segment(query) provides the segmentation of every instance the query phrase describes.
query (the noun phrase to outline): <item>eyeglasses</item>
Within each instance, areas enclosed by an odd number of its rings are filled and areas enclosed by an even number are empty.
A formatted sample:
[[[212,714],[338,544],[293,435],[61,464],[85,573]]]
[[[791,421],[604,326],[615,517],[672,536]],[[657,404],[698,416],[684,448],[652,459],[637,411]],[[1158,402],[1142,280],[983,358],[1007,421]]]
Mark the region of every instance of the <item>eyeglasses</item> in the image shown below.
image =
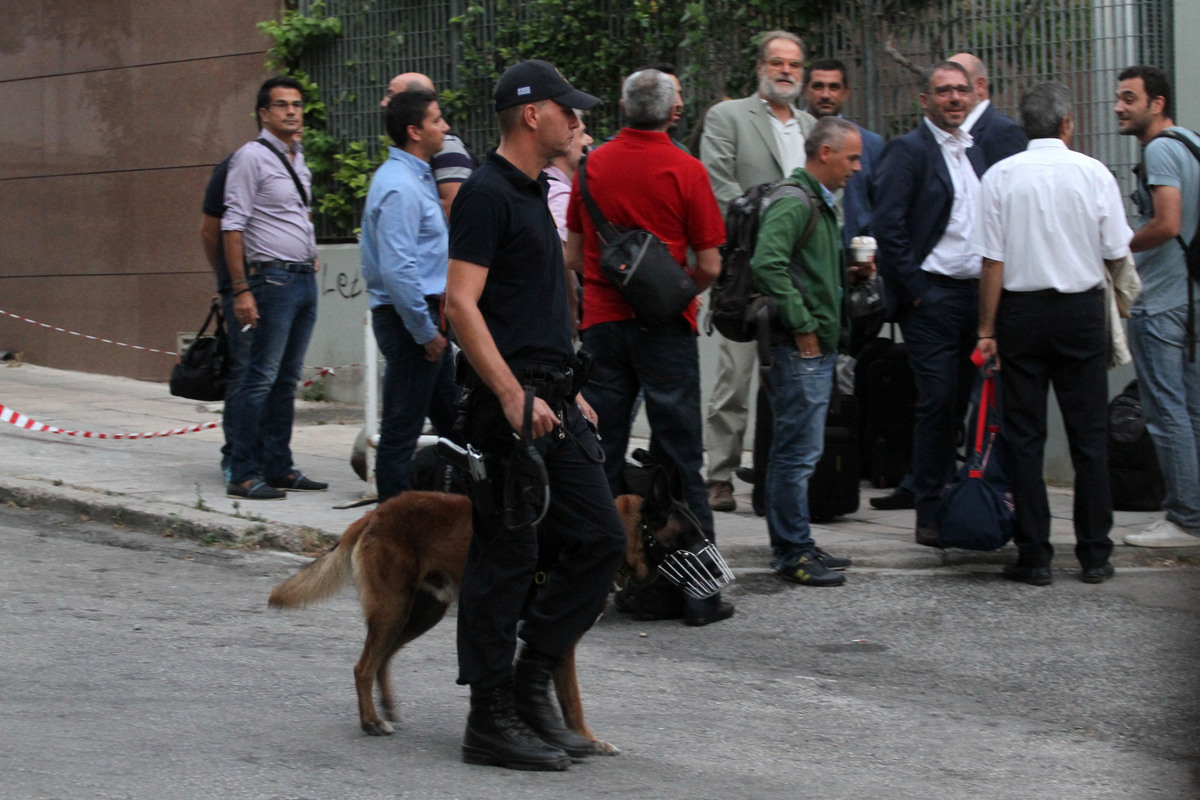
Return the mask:
[[[268,107],[272,109],[281,109],[293,108],[299,110],[303,110],[303,101],[292,101],[276,100],[269,103]]]
[[[933,93],[943,97],[951,95],[955,93],[967,95],[971,93],[971,88],[966,85],[943,85],[934,88]]]
[[[788,61],[778,57],[766,59],[765,63],[772,68],[777,69],[787,66],[796,71],[802,70],[803,66],[803,61],[795,60]]]

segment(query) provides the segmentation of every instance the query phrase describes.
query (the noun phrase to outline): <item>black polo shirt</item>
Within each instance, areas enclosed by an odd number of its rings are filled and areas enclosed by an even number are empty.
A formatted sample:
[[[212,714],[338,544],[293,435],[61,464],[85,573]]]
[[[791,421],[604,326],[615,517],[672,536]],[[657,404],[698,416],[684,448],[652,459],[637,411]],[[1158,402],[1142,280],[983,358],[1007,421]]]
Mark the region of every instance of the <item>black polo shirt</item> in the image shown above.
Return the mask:
[[[561,240],[547,203],[548,180],[544,172],[534,181],[493,150],[488,152],[484,164],[461,185],[450,214],[449,257],[487,267],[489,272],[478,306],[500,353],[514,372],[533,364],[555,366],[567,362],[573,355],[570,319],[568,313]]]

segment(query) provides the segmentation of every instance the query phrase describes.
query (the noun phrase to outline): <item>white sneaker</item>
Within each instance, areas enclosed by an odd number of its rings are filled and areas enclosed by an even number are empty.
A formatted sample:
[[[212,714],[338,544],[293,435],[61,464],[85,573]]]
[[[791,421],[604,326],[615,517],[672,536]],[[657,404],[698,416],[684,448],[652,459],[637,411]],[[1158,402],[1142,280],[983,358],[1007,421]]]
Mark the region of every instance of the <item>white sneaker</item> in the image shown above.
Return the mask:
[[[1125,545],[1161,548],[1200,547],[1200,536],[1193,535],[1166,519],[1160,519],[1148,528],[1140,533],[1127,535],[1124,540]]]

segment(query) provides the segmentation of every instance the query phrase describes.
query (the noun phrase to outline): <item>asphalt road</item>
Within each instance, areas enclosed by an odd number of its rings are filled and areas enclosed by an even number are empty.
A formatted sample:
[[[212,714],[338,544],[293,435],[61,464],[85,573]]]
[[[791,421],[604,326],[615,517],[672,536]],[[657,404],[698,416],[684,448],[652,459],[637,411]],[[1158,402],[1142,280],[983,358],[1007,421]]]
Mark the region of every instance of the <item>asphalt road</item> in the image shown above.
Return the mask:
[[[979,569],[859,572],[839,590],[793,587],[761,573],[742,574],[727,595],[739,605],[735,619],[697,631],[671,622],[637,623],[615,613],[602,618],[580,648],[581,685],[591,728],[623,750],[619,757],[590,759],[561,774],[533,774],[462,765],[457,754],[467,707],[467,689],[456,685],[452,621],[441,625],[397,656],[392,671],[402,718],[393,737],[369,738],[359,731],[351,674],[364,634],[353,591],[312,609],[279,613],[266,609],[268,589],[302,563],[291,556],[218,549],[19,508],[0,508],[0,793],[4,800],[143,798],[182,800],[373,798],[908,798],[960,800],[967,798],[1162,798],[1192,800],[1199,795],[1200,568],[1126,570],[1103,586],[1085,586],[1063,571],[1046,590],[1002,582],[991,565]]]

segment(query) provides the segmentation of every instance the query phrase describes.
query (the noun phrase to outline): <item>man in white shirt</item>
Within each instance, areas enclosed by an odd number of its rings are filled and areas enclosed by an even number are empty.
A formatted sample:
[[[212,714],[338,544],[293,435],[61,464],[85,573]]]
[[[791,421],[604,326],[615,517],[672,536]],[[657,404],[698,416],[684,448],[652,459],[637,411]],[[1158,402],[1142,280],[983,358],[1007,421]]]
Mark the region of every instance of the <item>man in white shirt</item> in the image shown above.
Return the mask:
[[[875,208],[871,219],[879,245],[877,263],[886,288],[886,316],[900,324],[917,388],[912,462],[917,544],[938,546],[934,520],[942,488],[954,473],[956,436],[961,428],[974,375],[970,359],[975,343],[978,309],[979,258],[970,247],[984,162],[970,135],[959,130],[968,113],[971,89],[965,68],[950,61],[939,63],[925,73],[920,101],[926,115],[914,131],[887,142],[873,178]]]
[[[1110,531],[1112,524],[1111,494],[1107,462],[1107,336],[1104,291],[1106,265],[1111,269],[1127,255],[1132,236],[1116,179],[1101,162],[1068,149],[1075,128],[1070,92],[1064,84],[1049,82],[1031,88],[1021,99],[1021,124],[1031,140],[1026,151],[998,163],[982,179],[979,219],[972,242],[982,257],[978,348],[985,357],[999,357],[1004,439],[1016,517],[1017,562],[1004,569],[1008,579],[1041,586],[1051,584],[1050,514],[1043,475],[1047,388],[1052,383],[1061,409],[1075,473],[1074,525],[1083,583],[1100,583],[1112,576]]]

